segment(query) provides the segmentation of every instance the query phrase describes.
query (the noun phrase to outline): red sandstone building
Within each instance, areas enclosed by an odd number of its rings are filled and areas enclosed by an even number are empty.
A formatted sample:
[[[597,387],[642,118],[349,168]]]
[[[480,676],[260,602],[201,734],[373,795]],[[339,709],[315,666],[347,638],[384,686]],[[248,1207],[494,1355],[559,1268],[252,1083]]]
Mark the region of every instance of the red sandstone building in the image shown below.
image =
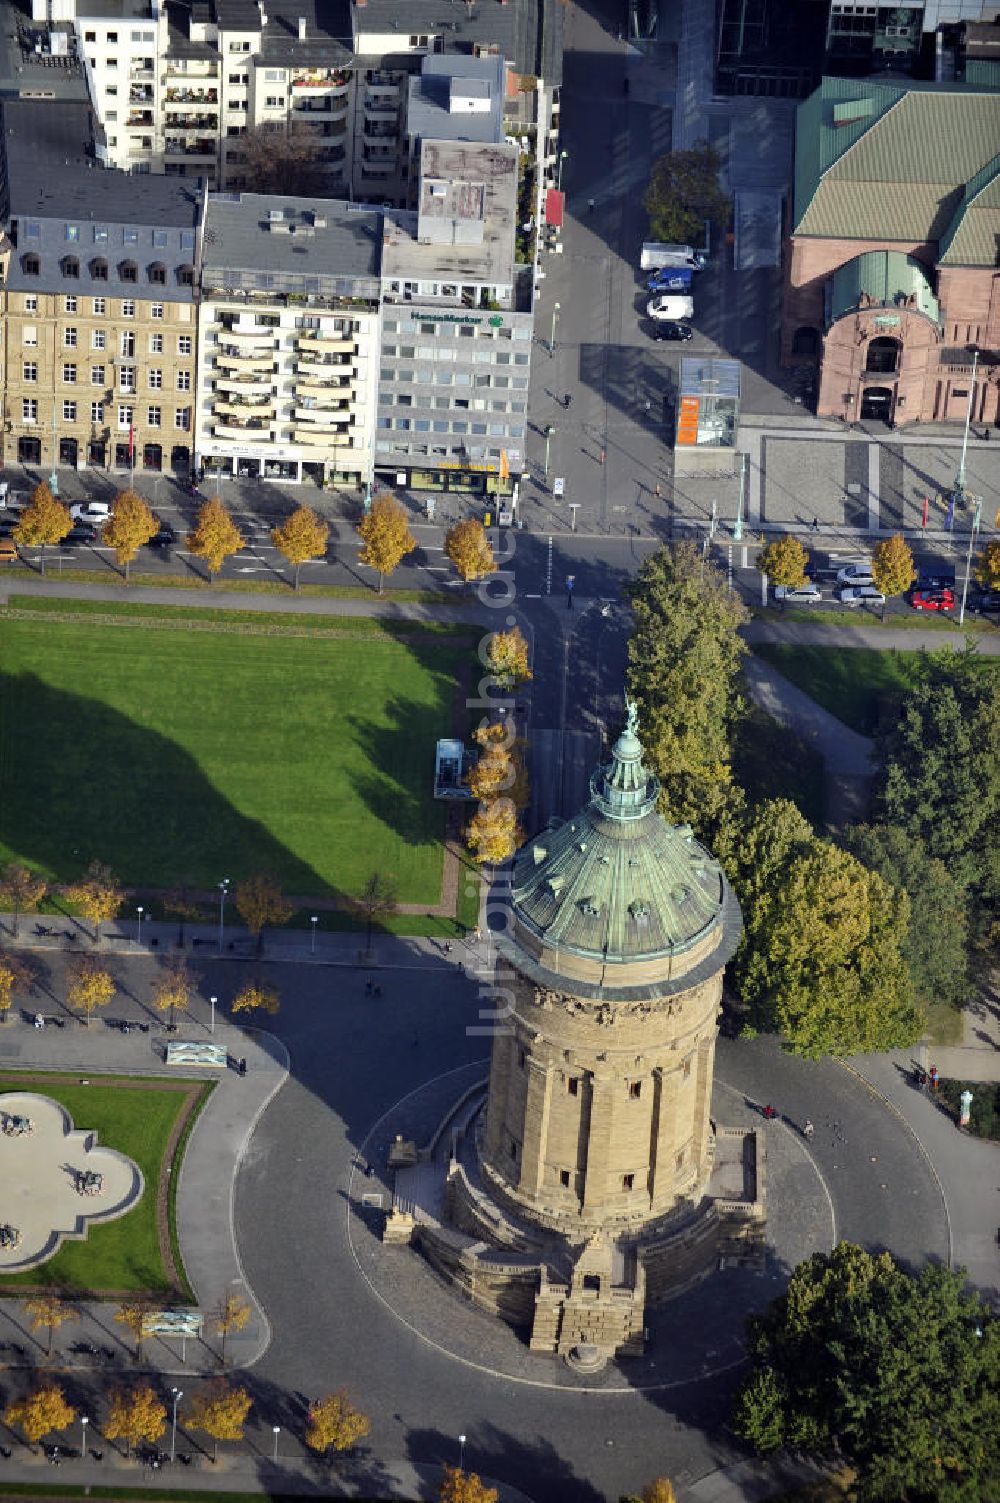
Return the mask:
[[[847,420],[874,419],[898,426],[920,420],[966,420],[975,351],[979,352],[972,402],[973,422],[1000,423],[1000,92],[950,85],[922,85],[829,78],[797,111],[795,178],[782,327],[782,362],[818,366],[817,413]]]

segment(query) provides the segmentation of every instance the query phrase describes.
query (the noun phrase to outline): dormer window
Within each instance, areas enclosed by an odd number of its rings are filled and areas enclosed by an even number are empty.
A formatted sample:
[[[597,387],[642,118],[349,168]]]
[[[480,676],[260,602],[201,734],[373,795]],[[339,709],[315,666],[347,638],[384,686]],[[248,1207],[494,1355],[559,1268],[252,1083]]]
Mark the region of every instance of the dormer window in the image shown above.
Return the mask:
[[[127,260],[120,263],[119,271],[121,282],[134,283],[138,281],[138,268],[135,261]]]
[[[90,271],[92,279],[106,281],[108,280],[108,262],[102,258],[94,258],[90,264]]]
[[[78,279],[80,274],[80,264],[79,259],[75,256],[65,256],[62,262],[62,272],[65,277],[74,278]]]
[[[159,262],[155,262],[149,266],[148,271],[149,282],[159,285],[164,285],[166,282],[166,268],[164,264]]]
[[[194,268],[190,265],[183,265],[178,269],[177,276],[179,285],[192,286],[194,279]]]
[[[22,258],[22,270],[25,276],[40,276],[40,259],[37,255],[31,254],[25,254]]]

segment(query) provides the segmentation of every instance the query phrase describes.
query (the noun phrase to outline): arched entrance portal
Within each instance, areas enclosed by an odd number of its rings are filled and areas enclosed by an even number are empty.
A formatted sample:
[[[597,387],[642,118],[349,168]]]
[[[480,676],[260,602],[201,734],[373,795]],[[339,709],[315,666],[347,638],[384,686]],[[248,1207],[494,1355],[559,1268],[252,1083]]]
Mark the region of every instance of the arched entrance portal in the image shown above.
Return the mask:
[[[883,374],[895,373],[898,369],[901,346],[898,340],[887,336],[879,336],[870,341],[867,351],[865,368],[868,373]]]
[[[891,387],[869,386],[863,392],[861,408],[861,420],[881,421],[888,424],[891,420],[892,412],[893,393]]]

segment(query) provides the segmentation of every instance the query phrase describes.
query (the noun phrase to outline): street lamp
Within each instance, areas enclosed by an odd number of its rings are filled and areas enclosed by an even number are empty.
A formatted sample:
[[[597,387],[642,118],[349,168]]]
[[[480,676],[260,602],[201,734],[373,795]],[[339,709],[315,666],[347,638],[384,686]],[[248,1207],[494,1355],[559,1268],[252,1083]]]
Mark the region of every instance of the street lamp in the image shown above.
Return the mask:
[[[740,477],[738,509],[732,532],[733,541],[742,542],[744,515],[746,480],[749,455],[745,450],[741,455]]]
[[[49,479],[49,486],[53,497],[59,497],[59,486],[57,468],[57,429],[56,402],[53,398],[52,409],[52,469]]]
[[[137,908],[137,948],[141,946],[141,927],[144,910],[143,906],[139,905]]]
[[[217,996],[214,995],[210,996],[211,1014],[210,1032],[214,1035],[215,1011],[217,1000]]]
[[[224,878],[218,885],[220,893],[219,932],[219,951],[222,952],[224,941],[224,911],[225,903],[229,888],[229,878]]]
[[[82,1442],[81,1443],[81,1460],[86,1460],[87,1447],[86,1438],[87,1432],[86,1428],[89,1422],[89,1417],[81,1414],[80,1418]]]
[[[550,356],[554,355],[556,327],[561,305],[557,300],[553,306],[551,326],[550,343]]]
[[[464,1452],[467,1438],[465,1434],[460,1434],[458,1438],[460,1449],[459,1469],[464,1471]]]
[[[274,1440],[273,1447],[273,1460],[276,1464],[278,1460],[278,1440],[281,1427],[277,1425],[272,1426]]]
[[[557,191],[561,191],[563,165],[569,154],[566,150],[562,150],[559,154],[557,185]]]
[[[316,938],[318,919],[318,915],[314,915],[309,919],[312,927],[311,940],[311,954],[315,956]]]
[[[549,469],[550,443],[555,430],[554,426],[550,424],[545,427],[545,452],[543,473],[545,478],[547,478]]]
[[[175,1387],[171,1387],[172,1401],[172,1418],[171,1439],[170,1460],[172,1465],[175,1460],[177,1416],[177,1410],[178,1404],[183,1395],[183,1391]]]
[[[956,506],[964,507],[966,499],[965,491],[966,459],[968,442],[975,396],[976,375],[979,352],[977,348],[973,353],[973,361],[962,446],[958,471],[956,477],[953,498]]]

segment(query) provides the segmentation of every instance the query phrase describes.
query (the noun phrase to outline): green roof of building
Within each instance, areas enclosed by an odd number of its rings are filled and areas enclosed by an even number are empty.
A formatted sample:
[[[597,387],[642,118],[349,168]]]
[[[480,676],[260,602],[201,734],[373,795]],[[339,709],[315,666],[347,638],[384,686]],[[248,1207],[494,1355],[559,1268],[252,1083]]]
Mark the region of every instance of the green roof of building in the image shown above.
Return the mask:
[[[990,246],[986,220],[963,239],[962,222],[969,209],[966,189],[989,169],[1000,137],[1000,93],[957,86],[899,84],[845,79],[824,79],[820,88],[798,108],[793,234],[838,239],[912,242],[958,240],[963,244],[962,264],[997,264],[996,240]],[[982,215],[994,214],[993,204],[983,201]],[[994,236],[1000,229],[1000,215],[994,225]]]
[[[591,781],[591,801],[579,815],[529,841],[516,856],[513,878],[513,907],[517,918],[552,949],[567,951],[608,964],[675,955],[690,949],[719,925],[726,907],[735,906],[719,864],[694,838],[689,826],[670,826],[656,808],[660,784],[644,767],[634,708],[630,706],[629,723],[613,748],[611,762],[597,771]]]
[[[939,304],[933,293],[928,268],[915,258],[900,252],[872,251],[856,257],[837,269],[830,280],[828,323],[832,322],[859,305],[864,297],[869,304],[897,308],[912,306],[935,322],[939,322]]]

